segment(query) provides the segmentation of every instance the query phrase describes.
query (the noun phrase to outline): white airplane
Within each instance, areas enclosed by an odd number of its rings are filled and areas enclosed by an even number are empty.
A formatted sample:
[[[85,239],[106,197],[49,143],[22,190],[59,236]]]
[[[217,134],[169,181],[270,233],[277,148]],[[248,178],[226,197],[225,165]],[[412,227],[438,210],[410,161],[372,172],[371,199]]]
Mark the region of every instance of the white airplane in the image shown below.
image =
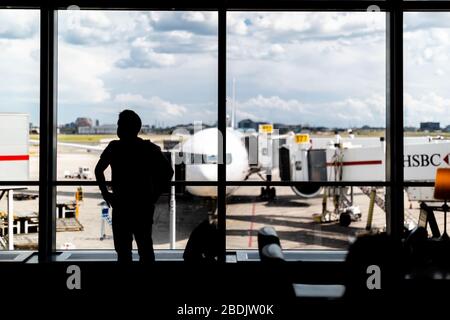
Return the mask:
[[[184,155],[183,160],[185,163],[185,181],[199,181],[212,182],[217,181],[218,175],[218,128],[209,128],[196,132],[187,138],[180,146],[180,150]],[[243,135],[230,127],[227,130],[225,163],[226,161],[226,179],[229,181],[241,181],[247,178],[251,170],[249,164],[247,151],[243,141]],[[186,190],[193,195],[204,197],[217,197],[217,186],[186,186]],[[62,146],[82,149],[87,151],[102,152],[106,147],[106,145],[88,145],[73,143],[58,142],[58,146]],[[225,194],[230,195],[239,187],[237,186],[228,186]],[[32,140],[31,144],[38,144],[38,141]],[[182,159],[176,159],[177,162]]]
[[[192,135],[182,137],[187,139],[181,143],[180,150],[184,155],[183,159],[185,163],[185,181],[197,181],[214,182],[218,180],[218,136],[219,130],[216,128],[208,128],[196,132]],[[232,105],[232,114],[230,126],[226,130],[226,153],[225,157],[226,169],[226,181],[241,181],[247,179],[251,171],[247,149],[246,150],[243,134],[234,129],[236,120],[235,115],[236,104],[235,95],[235,82],[233,79],[233,96],[231,101]],[[217,186],[191,186],[187,185],[186,190],[191,194],[196,196],[217,198]],[[91,146],[73,143],[68,143],[58,142],[58,145],[83,149],[89,151],[95,151],[100,152],[104,150],[106,145]],[[239,186],[226,186],[226,194],[231,195]]]
[[[218,166],[218,132],[217,128],[209,128],[197,132],[185,141],[181,146],[181,151],[188,155],[199,155],[198,157],[192,156],[187,160],[186,167],[186,181],[217,181]],[[225,161],[226,165],[226,179],[229,181],[244,181],[250,172],[250,168],[248,158],[248,153],[242,139],[243,135],[231,128],[227,128]],[[217,197],[217,186],[186,186],[188,192],[196,196]],[[226,186],[226,194],[230,196],[239,186]]]

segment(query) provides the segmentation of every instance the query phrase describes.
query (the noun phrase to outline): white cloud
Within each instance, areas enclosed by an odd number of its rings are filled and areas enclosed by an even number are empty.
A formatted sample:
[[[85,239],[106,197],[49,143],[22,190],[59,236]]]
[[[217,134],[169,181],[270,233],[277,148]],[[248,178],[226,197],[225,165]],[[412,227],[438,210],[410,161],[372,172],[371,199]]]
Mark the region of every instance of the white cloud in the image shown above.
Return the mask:
[[[421,121],[435,121],[441,123],[441,127],[450,124],[450,94],[448,88],[448,84],[450,80],[450,67],[449,63],[450,53],[450,14],[439,12],[422,12],[418,13],[405,13],[405,25],[405,75],[404,80],[405,86],[405,125],[418,127]]]
[[[384,97],[379,95],[374,95],[364,98],[348,98],[341,100],[316,103],[308,103],[294,99],[284,99],[278,96],[267,97],[260,95],[237,103],[237,114],[240,121],[244,118],[250,118],[254,120],[263,121],[282,122],[292,124],[302,124],[307,123],[317,126],[326,126],[330,127],[337,126],[349,127],[366,125],[377,126],[385,126],[385,110],[386,106]]]
[[[438,28],[442,29],[446,29],[450,28],[450,19],[449,21],[450,14],[447,12],[408,12],[404,14],[404,28],[406,32],[415,31],[421,29],[423,30],[428,29]]]
[[[247,34],[243,36],[231,33],[227,39],[229,76],[236,78],[239,84],[237,89],[241,98],[248,98],[260,95],[268,96],[275,95],[289,99],[301,97],[302,103],[314,103],[318,101],[335,101],[352,97],[359,99],[376,94],[383,96],[385,92],[385,72],[386,60],[385,25],[384,14],[377,15],[377,25],[365,23],[370,14],[360,13],[351,14],[335,13],[229,13],[233,21],[247,21]]]
[[[0,10],[0,73],[1,77],[0,84],[0,112],[18,112],[30,114],[30,121],[36,124],[39,120],[39,40],[38,25],[39,12],[34,10]]]
[[[423,94],[414,94],[406,92],[404,97],[405,109],[405,125],[418,127],[421,122],[431,121],[440,122],[442,128],[450,124],[450,98],[441,96],[434,92],[430,92]]]
[[[227,32],[230,34],[242,35],[246,35],[248,31],[248,26],[246,22],[246,18],[234,13],[227,15]],[[250,22],[249,19],[248,22]]]
[[[286,111],[287,112],[297,112],[295,111],[301,112],[305,105],[298,101],[294,99],[288,100],[284,100],[278,96],[266,97],[260,95],[256,96],[258,97],[251,98],[242,103],[238,103],[239,107],[244,109],[249,108],[256,108],[261,109],[276,110],[282,112]]]
[[[114,26],[106,14],[99,12],[85,12],[70,10],[68,11],[61,11],[58,25],[60,30],[60,34],[65,41],[69,43],[81,45],[95,45],[107,43],[113,41],[114,32],[112,32]]]
[[[385,102],[385,14],[325,12],[230,12],[227,17],[228,76],[237,79],[237,97],[241,105],[237,116],[277,122],[305,122],[333,126],[364,125],[383,125]],[[149,119],[159,118],[180,123],[206,119],[213,123],[217,116],[217,12],[137,12],[63,11],[59,20],[59,115],[69,122],[76,114],[90,116],[100,110],[116,110],[121,99],[140,106]],[[407,121],[416,126],[422,121],[432,120],[450,124],[450,94],[447,86],[450,81],[450,14],[432,12],[405,13],[405,101]],[[17,12],[0,11],[0,72],[7,80],[0,84],[2,109],[19,110],[26,104],[36,109],[39,79],[37,70],[39,17],[38,11]],[[79,20],[73,18],[80,13]]]
[[[171,31],[167,33],[168,38],[171,40],[179,42],[185,42],[189,43],[190,41],[193,37],[193,33],[186,31],[181,31],[177,30],[175,31]]]
[[[121,68],[150,68],[169,67],[175,65],[176,61],[175,55],[171,54],[155,52],[155,47],[158,45],[147,41],[143,38],[137,38],[131,45],[130,53],[129,54],[129,58],[122,59],[117,62],[117,66]]]
[[[250,34],[261,39],[272,39],[278,37],[278,42],[287,41],[294,39],[314,39],[318,40],[328,38],[359,37],[372,34],[375,32],[383,32],[385,28],[385,14],[365,12],[353,13],[331,12],[309,12],[305,13],[293,12],[230,12],[227,17],[231,22],[229,26],[229,31],[236,34]],[[241,24],[245,21],[245,27]]]
[[[139,94],[131,94],[128,93],[124,94],[119,94],[114,98],[114,102],[139,109],[141,112],[149,114],[149,112],[158,114],[159,118],[181,117],[186,114],[187,108],[181,105],[169,102],[164,100],[157,96],[153,96],[149,98],[145,98]]]
[[[86,49],[82,50],[69,46],[61,46],[59,49],[59,83],[58,90],[59,94],[58,101],[61,103],[73,104],[92,103],[98,103],[103,102],[109,99],[111,95],[110,90],[106,88],[102,76],[108,73],[112,69],[111,60],[104,56],[100,59],[97,52]]]
[[[203,23],[201,22],[206,22],[208,19],[205,14],[206,13],[200,12],[190,11],[192,12],[185,12],[181,13],[181,16],[183,20],[190,22],[198,22]]]
[[[1,9],[0,30],[0,38],[9,39],[22,39],[29,38],[38,33],[39,27],[38,16],[39,18],[39,11],[35,10],[5,10]]]
[[[147,16],[139,12],[113,12],[68,10],[59,12],[59,19],[58,23],[61,39],[68,43],[77,45],[88,46],[98,46],[120,42],[126,42],[136,37],[142,36],[151,31]]]
[[[149,22],[153,29],[161,32],[179,30],[189,31],[195,34],[204,35],[217,35],[218,27],[218,16],[217,12],[172,12],[169,14],[166,12],[161,12],[153,11],[149,13],[148,12]]]
[[[241,41],[233,43],[231,40],[227,49],[227,58],[231,60],[269,60],[278,61],[284,57],[285,49],[281,44],[267,44],[263,46],[259,43],[253,43],[249,42],[244,44]]]

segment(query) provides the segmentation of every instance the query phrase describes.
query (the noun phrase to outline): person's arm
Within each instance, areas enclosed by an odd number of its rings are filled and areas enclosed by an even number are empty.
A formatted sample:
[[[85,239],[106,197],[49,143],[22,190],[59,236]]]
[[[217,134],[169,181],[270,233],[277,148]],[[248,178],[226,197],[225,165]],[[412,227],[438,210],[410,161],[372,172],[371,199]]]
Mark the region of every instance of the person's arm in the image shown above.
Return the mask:
[[[95,176],[103,198],[109,207],[113,206],[112,205],[112,193],[109,192],[107,188],[106,183],[104,172],[110,164],[110,162],[107,157],[106,157],[102,154],[96,166],[95,171]]]

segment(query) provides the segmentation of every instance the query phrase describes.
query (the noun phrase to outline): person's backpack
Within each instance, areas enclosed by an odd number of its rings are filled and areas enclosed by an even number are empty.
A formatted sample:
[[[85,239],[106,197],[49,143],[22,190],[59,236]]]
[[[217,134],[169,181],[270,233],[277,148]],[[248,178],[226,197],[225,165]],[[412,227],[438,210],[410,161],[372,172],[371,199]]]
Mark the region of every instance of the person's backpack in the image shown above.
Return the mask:
[[[152,194],[151,198],[153,203],[156,203],[162,193],[170,191],[170,182],[174,173],[170,160],[162,153],[160,148],[149,141],[148,142],[153,145],[151,146],[153,155],[151,155],[152,161],[152,177],[151,182]]]
[[[183,256],[183,257],[186,262],[217,262],[220,250],[219,245],[219,237],[218,230],[215,224],[211,223],[206,219],[195,228],[192,232],[187,243]]]

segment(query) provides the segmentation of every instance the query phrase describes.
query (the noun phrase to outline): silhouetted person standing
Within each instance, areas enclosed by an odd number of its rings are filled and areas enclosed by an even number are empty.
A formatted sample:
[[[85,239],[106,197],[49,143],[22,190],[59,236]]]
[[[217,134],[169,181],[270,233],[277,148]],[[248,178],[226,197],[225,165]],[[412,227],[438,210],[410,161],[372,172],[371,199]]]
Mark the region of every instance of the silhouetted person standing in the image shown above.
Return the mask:
[[[153,216],[156,202],[162,192],[167,186],[173,175],[173,170],[169,162],[164,156],[159,147],[149,140],[144,140],[138,137],[142,125],[140,117],[132,110],[124,110],[119,114],[117,134],[120,140],[112,140],[101,155],[94,172],[103,197],[109,206],[113,208],[112,213],[112,224],[115,249],[117,253],[119,262],[132,262],[132,248],[133,234],[136,241],[141,262],[153,262],[155,258],[153,249],[152,232]],[[111,165],[112,181],[112,193],[108,191],[105,181],[104,171]]]

